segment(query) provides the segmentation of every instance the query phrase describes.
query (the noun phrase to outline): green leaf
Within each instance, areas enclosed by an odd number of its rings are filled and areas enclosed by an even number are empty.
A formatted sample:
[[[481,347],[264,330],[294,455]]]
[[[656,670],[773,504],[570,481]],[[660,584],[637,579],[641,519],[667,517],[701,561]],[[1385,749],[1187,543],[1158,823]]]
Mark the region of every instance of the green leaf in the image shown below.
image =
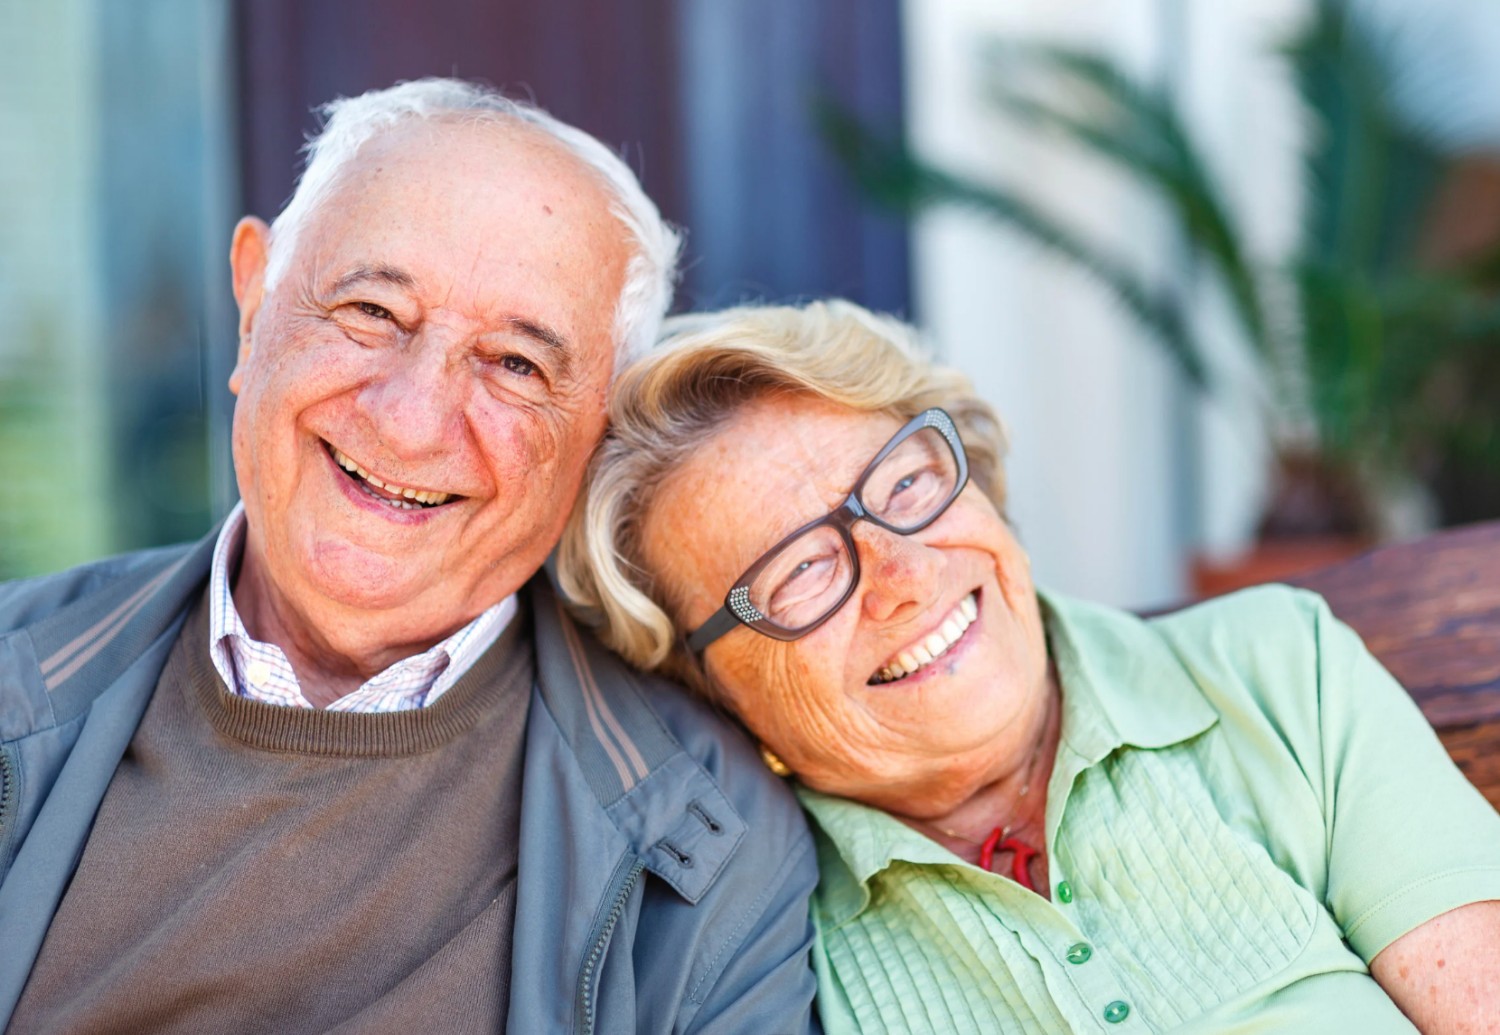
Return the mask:
[[[1207,370],[1199,347],[1190,335],[1173,298],[1148,284],[1122,263],[1071,231],[1053,216],[1019,195],[937,170],[914,156],[902,143],[878,137],[838,106],[823,102],[816,113],[826,139],[868,196],[881,204],[907,214],[938,204],[956,204],[971,208],[1015,230],[1035,244],[1068,260],[1102,284],[1162,344],[1189,382],[1202,389],[1208,386]]]

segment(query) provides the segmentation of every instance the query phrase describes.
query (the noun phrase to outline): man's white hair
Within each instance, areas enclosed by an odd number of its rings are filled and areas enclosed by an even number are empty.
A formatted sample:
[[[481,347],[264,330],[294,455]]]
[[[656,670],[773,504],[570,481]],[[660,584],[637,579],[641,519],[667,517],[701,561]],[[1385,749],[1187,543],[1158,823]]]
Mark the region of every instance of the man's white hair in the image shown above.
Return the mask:
[[[307,163],[292,197],[273,223],[265,286],[269,292],[288,267],[301,228],[359,149],[378,133],[408,119],[450,119],[524,123],[550,135],[601,176],[615,203],[611,211],[632,237],[633,249],[614,319],[618,366],[648,350],[658,337],[660,324],[671,304],[681,239],[662,217],[624,161],[596,138],[559,120],[533,105],[509,98],[492,89],[457,79],[426,78],[335,100],[319,108],[325,124],[306,144]]]

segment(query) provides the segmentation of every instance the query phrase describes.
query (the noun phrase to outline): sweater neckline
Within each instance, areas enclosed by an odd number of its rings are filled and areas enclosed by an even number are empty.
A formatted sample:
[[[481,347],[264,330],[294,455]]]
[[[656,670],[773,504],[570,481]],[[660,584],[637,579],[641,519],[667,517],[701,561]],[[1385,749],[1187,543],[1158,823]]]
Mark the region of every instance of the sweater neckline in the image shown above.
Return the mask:
[[[474,727],[480,718],[494,709],[526,700],[534,676],[529,617],[524,611],[514,616],[506,629],[455,684],[430,706],[387,713],[336,712],[271,704],[238,695],[228,689],[212,663],[209,648],[209,601],[204,593],[184,624],[173,662],[169,662],[165,678],[177,667],[207,719],[220,734],[255,748],[270,751],[341,757],[387,757],[417,754],[436,749]]]

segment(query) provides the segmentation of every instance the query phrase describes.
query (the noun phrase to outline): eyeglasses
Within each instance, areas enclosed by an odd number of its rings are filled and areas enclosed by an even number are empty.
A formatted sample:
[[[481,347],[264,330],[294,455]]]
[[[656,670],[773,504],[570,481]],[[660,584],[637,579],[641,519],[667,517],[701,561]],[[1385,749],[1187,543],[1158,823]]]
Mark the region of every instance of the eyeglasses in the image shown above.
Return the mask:
[[[777,640],[790,641],[807,634],[832,617],[852,594],[860,579],[859,559],[851,531],[856,522],[866,520],[896,534],[909,535],[925,528],[941,516],[968,483],[967,457],[952,419],[942,409],[932,408],[914,417],[879,452],[856,481],[848,497],[833,512],[795,530],[754,563],[730,589],[720,610],[686,639],[687,647],[696,654],[741,623]]]

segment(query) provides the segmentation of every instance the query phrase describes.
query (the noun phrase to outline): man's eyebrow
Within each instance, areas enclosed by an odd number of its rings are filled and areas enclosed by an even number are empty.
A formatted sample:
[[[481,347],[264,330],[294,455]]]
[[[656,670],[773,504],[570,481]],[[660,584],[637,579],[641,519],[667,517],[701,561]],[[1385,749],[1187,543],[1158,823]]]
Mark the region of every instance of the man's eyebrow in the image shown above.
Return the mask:
[[[513,329],[524,336],[531,338],[551,349],[566,353],[570,346],[566,339],[559,333],[546,326],[524,318],[510,316],[505,322]]]
[[[335,292],[340,292],[362,282],[374,281],[406,288],[415,287],[415,279],[408,273],[398,268],[386,265],[377,265],[371,266],[361,265],[353,268],[338,278],[331,289]]]

